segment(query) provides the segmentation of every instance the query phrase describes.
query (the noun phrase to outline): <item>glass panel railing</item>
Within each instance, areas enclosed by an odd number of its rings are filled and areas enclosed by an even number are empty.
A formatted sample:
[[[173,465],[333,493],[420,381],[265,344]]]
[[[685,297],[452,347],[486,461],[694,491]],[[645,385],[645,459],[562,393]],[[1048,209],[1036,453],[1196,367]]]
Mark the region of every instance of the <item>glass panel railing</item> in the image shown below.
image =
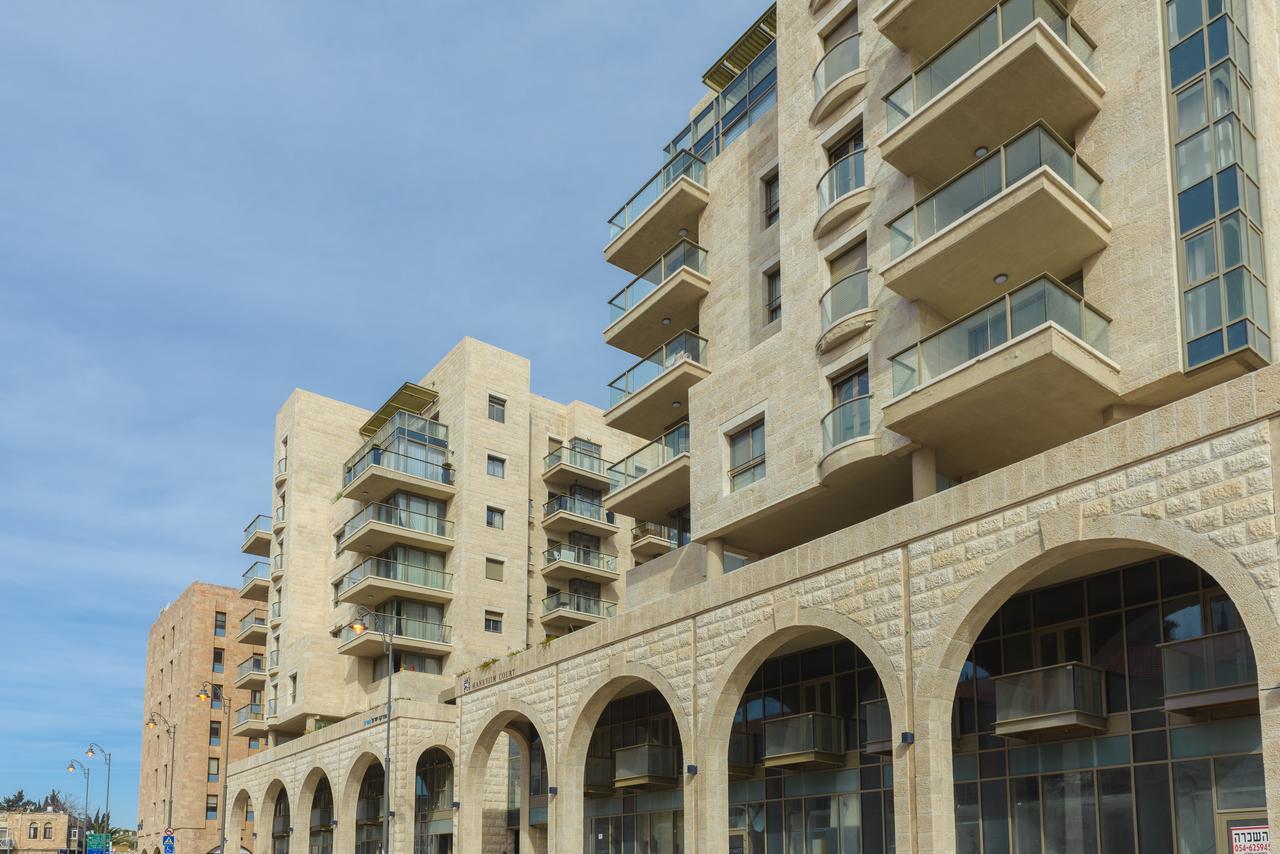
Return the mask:
[[[563,543],[547,549],[544,553],[545,564],[549,565],[558,562],[566,562],[589,567],[602,571],[617,574],[617,557],[594,550]]]
[[[833,46],[818,63],[813,74],[815,93],[815,100],[821,99],[835,82],[861,67],[860,60],[860,34],[854,34]]]
[[[244,538],[246,542],[258,533],[265,533],[270,535],[272,531],[271,518],[264,514],[259,514],[253,518],[249,524],[244,527]]]
[[[826,414],[821,421],[824,453],[828,452],[842,444],[871,434],[871,395],[868,394],[840,403]]]
[[[566,610],[586,615],[610,618],[616,614],[616,603],[608,602],[600,599],[579,594],[575,594],[561,591],[547,596],[543,601],[543,614],[549,614],[557,610]]]
[[[669,745],[647,743],[616,749],[614,753],[614,779],[619,781],[640,777],[654,777],[673,778],[677,775],[676,762],[676,747]]]
[[[544,471],[552,469],[557,465],[562,464],[603,475],[606,469],[607,464],[601,457],[569,446],[561,446],[544,457]]]
[[[235,717],[235,721],[236,725],[240,725],[245,724],[251,721],[262,721],[264,718],[262,704],[252,703],[244,706],[236,710]]]
[[[1257,667],[1252,645],[1245,630],[1236,630],[1166,643],[1161,646],[1165,696],[1172,697],[1257,684]]]
[[[614,781],[614,763],[612,757],[588,756],[585,763],[584,784],[591,789],[611,789]]]
[[[415,477],[451,486],[454,481],[454,472],[453,467],[378,448],[372,448],[348,464],[344,471],[344,486],[350,483],[371,466],[377,466],[400,472]]]
[[[1094,44],[1070,15],[1052,0],[1007,0],[985,14],[965,32],[922,64],[912,75],[885,98],[887,106],[887,130],[891,131],[1036,20],[1044,20],[1055,35],[1065,43],[1086,66],[1092,67]]]
[[[765,758],[813,752],[836,754],[843,752],[843,738],[844,722],[842,718],[830,715],[815,713],[805,713],[786,717],[764,721]]]
[[[282,604],[280,600],[276,600],[270,604],[269,608],[270,616],[270,620],[273,622],[280,620],[282,615]]]
[[[706,264],[706,250],[686,239],[681,239],[673,248],[669,250],[647,270],[627,285],[610,300],[610,323],[614,322],[636,306],[681,268],[687,268],[704,275]]]
[[[263,657],[259,655],[255,655],[241,662],[237,667],[236,673],[237,679],[255,673],[262,673],[264,670],[264,662]]]
[[[1105,717],[1103,697],[1104,671],[1078,662],[1071,662],[995,677],[996,697],[996,723],[1006,723],[1073,712],[1077,712],[1097,717]]]
[[[611,490],[619,490],[652,472],[681,455],[689,453],[689,424],[684,422],[617,463],[610,466],[608,471],[611,483]]]
[[[271,558],[271,564],[274,572],[282,571],[284,567],[284,557],[283,552],[278,552]]]
[[[1005,144],[928,196],[889,225],[891,257],[896,259],[996,196],[1042,166],[1055,172],[1096,209],[1101,209],[1101,179],[1063,142],[1043,124],[1038,124]]]
[[[287,475],[287,457],[282,457],[277,461],[276,470],[277,477]]]
[[[269,651],[268,656],[268,670],[274,670],[279,668],[279,649],[274,649]]]
[[[399,562],[391,559],[376,557],[365,560],[342,577],[337,584],[337,594],[340,595],[368,577],[375,577],[442,591],[452,591],[453,574],[438,569]]]
[[[447,449],[449,433],[447,425],[435,420],[404,411],[399,411],[389,418],[378,431],[365,442],[345,463],[344,470],[349,469],[362,457],[375,448],[392,450],[395,445],[409,442],[429,445],[436,448]]]
[[[705,164],[703,160],[687,150],[681,150],[672,156],[652,179],[647,182],[609,221],[610,229],[610,240],[615,239],[632,224],[651,206],[681,177],[688,177],[696,183],[705,186]]]
[[[1044,275],[1004,295],[988,305],[940,330],[891,358],[893,394],[897,396],[974,360],[1011,339],[1052,323],[1104,356],[1109,354],[1109,319],[1096,310],[1077,293],[1050,276]]]
[[[259,579],[265,580],[269,579],[269,575],[268,564],[264,561],[255,561],[242,574],[242,587],[247,585],[253,581]]]
[[[566,512],[577,516],[613,523],[613,514],[605,511],[600,503],[584,498],[566,495],[559,495],[546,502],[544,506],[544,517],[560,512]]]
[[[890,708],[887,699],[880,699],[862,703],[865,716],[865,742],[870,743],[892,742],[892,728]]]
[[[253,609],[242,617],[239,622],[239,632],[243,633],[253,627],[258,626],[265,626],[267,622],[266,613],[263,609]]]
[[[678,539],[676,528],[651,522],[643,521],[636,524],[632,530],[632,541],[652,537],[668,541],[674,546]]]
[[[266,710],[266,718],[273,718],[277,717],[277,701],[275,698],[267,699]]]
[[[283,524],[286,519],[286,505],[282,504],[275,508],[274,514],[275,524]]]
[[[344,627],[340,634],[340,642],[344,643],[360,635],[381,635],[388,632],[392,636],[443,644],[451,644],[451,626],[436,622],[377,612],[366,618],[367,627],[364,631],[358,632],[350,626]]]
[[[837,281],[820,298],[820,309],[822,328],[824,332],[834,326],[836,322],[854,313],[869,308],[869,291],[868,286],[869,270],[860,270]]]
[[[865,149],[859,149],[833,163],[824,174],[818,183],[819,207],[820,214],[826,212],[837,200],[854,191],[865,187]]]
[[[453,538],[453,523],[442,517],[409,510],[391,505],[374,503],[363,508],[346,522],[340,535],[340,541],[345,541],[364,525],[372,522],[383,523],[440,537]]]
[[[728,748],[728,763],[730,767],[751,768],[754,764],[753,740],[749,733],[736,731],[731,733]]]
[[[680,333],[618,377],[609,384],[611,395],[611,406],[617,405],[672,368],[686,360],[706,365],[707,340],[687,330]]]

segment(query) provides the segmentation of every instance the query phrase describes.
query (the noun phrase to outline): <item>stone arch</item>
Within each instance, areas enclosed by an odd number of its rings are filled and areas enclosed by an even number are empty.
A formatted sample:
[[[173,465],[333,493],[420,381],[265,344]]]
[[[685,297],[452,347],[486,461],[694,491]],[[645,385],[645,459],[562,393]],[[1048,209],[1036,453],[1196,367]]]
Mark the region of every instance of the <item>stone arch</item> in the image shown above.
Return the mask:
[[[243,831],[246,823],[246,818],[249,811],[253,810],[253,800],[248,790],[242,787],[231,796],[228,815],[228,825],[225,830],[229,839],[235,839],[240,847],[244,847]],[[257,816],[255,811],[255,836]],[[253,845],[252,837],[248,842]]]
[[[335,812],[339,813],[337,819],[339,826],[354,828],[359,791],[365,775],[369,768],[375,765],[382,767],[382,758],[366,748],[358,754],[348,768],[340,794],[335,790]],[[329,783],[333,786],[333,778]]]
[[[304,826],[298,822],[302,822],[305,816],[305,825],[309,831],[311,810],[313,801],[317,788],[322,780],[327,781],[336,800],[337,792],[335,784],[336,777],[325,767],[318,765],[312,767],[303,779],[298,791],[297,804],[290,807],[296,808],[298,818],[294,821],[299,827]]]
[[[437,749],[443,752],[448,758],[454,769],[455,779],[455,795],[458,782],[458,762],[453,735],[443,740],[437,736],[428,736],[418,740],[409,751],[406,761],[409,769],[408,780],[406,791],[411,804],[416,796],[416,764],[428,750]]]
[[[278,777],[271,780],[260,797],[255,814],[255,852],[274,852],[273,838],[274,814],[278,798],[284,797],[290,811],[290,827],[292,827],[295,816],[294,810],[295,804],[284,781]],[[290,847],[293,851],[293,836],[290,832]]]

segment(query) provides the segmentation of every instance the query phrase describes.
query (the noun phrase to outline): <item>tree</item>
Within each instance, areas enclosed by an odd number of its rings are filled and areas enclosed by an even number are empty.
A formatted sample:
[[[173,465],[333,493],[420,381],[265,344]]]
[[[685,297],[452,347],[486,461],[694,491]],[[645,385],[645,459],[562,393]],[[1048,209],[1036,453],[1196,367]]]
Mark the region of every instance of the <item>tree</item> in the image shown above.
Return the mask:
[[[45,809],[52,809],[57,812],[64,812],[70,814],[74,814],[78,808],[78,803],[61,792],[57,789],[53,789],[43,800],[40,808]]]
[[[32,811],[40,809],[40,805],[26,797],[23,789],[19,789],[14,793],[0,800],[0,811]]]

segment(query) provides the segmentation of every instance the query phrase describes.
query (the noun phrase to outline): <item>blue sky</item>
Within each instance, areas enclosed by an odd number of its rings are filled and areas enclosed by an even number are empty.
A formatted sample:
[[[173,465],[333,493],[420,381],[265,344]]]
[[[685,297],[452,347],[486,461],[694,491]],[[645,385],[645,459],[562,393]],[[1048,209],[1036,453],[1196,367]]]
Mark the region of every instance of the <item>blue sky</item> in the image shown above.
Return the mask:
[[[5,595],[0,601],[0,792],[83,791],[64,767],[92,738],[114,752],[113,815],[120,826],[135,823],[145,635],[158,610],[194,578],[231,584],[246,563],[238,551],[243,523],[267,506],[274,411],[295,385],[370,407],[402,380],[420,375],[466,333],[530,357],[536,392],[603,403],[606,382],[629,361],[601,343],[607,300],[629,278],[601,261],[607,218],[660,166],[662,150],[701,93],[700,74],[764,8],[765,0],[495,0],[447,0],[55,3],[50,0],[5,0],[0,26],[0,309],[0,537]],[[92,807],[102,804],[103,764],[94,759]]]

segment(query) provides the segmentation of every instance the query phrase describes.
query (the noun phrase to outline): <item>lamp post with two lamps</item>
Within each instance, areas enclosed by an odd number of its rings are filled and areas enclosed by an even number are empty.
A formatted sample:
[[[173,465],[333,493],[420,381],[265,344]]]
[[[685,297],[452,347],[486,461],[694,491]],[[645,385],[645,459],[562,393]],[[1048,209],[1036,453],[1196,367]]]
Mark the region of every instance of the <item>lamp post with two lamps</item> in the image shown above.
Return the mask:
[[[205,680],[195,697],[202,702],[210,701],[216,698],[221,704],[224,719],[219,735],[223,748],[223,757],[220,768],[220,774],[222,781],[222,792],[218,807],[218,815],[220,835],[219,854],[225,854],[226,832],[226,802],[228,789],[227,772],[229,763],[230,725],[230,711],[228,701],[221,689]]]
[[[83,772],[85,780],[85,795],[84,800],[85,832],[87,835],[89,822],[89,793],[90,771],[89,767],[78,760],[73,758],[69,761],[66,769],[68,773],[74,773],[78,768]]]
[[[106,832],[110,833],[111,824],[110,821],[110,802],[111,764],[111,754],[95,742],[90,742],[85,752],[86,757],[93,758],[99,751],[102,755],[106,764],[106,787],[104,801],[104,819],[106,827]]]
[[[153,730],[163,724],[170,740],[170,762],[168,766],[168,792],[166,828],[173,828],[173,784],[175,764],[176,725],[172,724],[159,712],[153,711],[144,725],[147,729]]]
[[[383,805],[383,854],[391,854],[390,810],[391,772],[392,687],[393,661],[393,636],[387,615],[378,614],[361,605],[357,610],[355,619],[349,624],[349,628],[358,635],[370,630],[382,636],[387,663],[386,733],[383,767],[384,773]]]

